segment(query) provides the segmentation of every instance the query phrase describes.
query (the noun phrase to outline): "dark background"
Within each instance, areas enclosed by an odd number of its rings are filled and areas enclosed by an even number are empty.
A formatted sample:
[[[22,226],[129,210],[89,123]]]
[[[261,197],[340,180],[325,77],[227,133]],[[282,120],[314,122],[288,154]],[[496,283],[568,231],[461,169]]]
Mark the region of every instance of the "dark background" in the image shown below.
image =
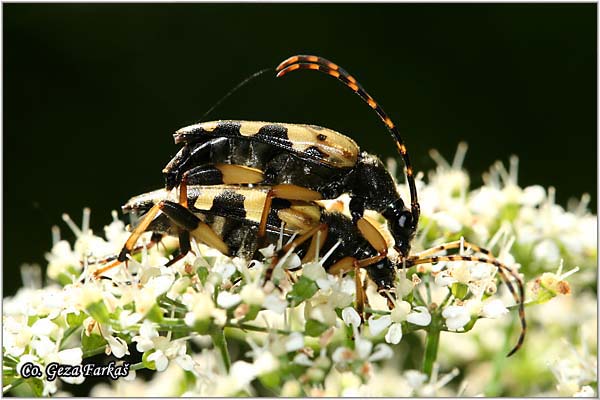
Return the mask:
[[[177,149],[170,136],[176,129],[195,122],[235,84],[260,69],[273,66],[292,54],[321,54],[352,72],[401,127],[417,172],[435,167],[427,152],[434,147],[450,160],[460,140],[470,143],[465,165],[471,172],[474,186],[481,183],[480,175],[498,158],[506,163],[511,153],[520,156],[519,184],[555,185],[559,203],[589,191],[596,210],[596,4],[397,4],[375,5],[229,4],[225,5],[193,4],[116,5],[110,4],[4,4],[4,154],[3,264],[5,296],[20,286],[18,268],[23,261],[45,264],[44,254],[51,246],[50,226],[60,224],[63,238],[74,237],[60,217],[66,211],[79,223],[84,205],[92,208],[92,226],[97,233],[111,220],[110,213],[133,195],[163,186],[161,170]],[[332,79],[316,73],[301,72],[277,81],[268,73],[240,90],[208,117],[310,123],[335,129],[354,137],[368,152],[395,157],[392,141],[370,108]]]

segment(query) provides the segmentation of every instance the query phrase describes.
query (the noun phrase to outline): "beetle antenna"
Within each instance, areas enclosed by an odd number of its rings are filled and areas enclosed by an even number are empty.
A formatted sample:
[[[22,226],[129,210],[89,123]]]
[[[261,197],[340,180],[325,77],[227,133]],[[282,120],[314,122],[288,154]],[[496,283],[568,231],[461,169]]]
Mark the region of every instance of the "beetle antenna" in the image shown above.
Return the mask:
[[[272,70],[272,68],[266,68],[256,72],[243,80],[239,83],[226,94],[219,100],[207,111],[203,114],[200,120],[204,120],[208,115],[234,93],[249,82],[254,79],[268,71]]]
[[[282,62],[276,69],[277,77],[281,77],[292,71],[306,69],[320,71],[337,79],[363,99],[376,113],[386,126],[396,143],[397,148],[402,158],[406,168],[406,180],[410,190],[411,198],[411,208],[415,224],[417,223],[420,213],[420,206],[418,202],[414,173],[404,142],[397,128],[383,109],[366,91],[358,81],[346,71],[334,63],[322,57],[311,55],[297,55],[289,58]]]

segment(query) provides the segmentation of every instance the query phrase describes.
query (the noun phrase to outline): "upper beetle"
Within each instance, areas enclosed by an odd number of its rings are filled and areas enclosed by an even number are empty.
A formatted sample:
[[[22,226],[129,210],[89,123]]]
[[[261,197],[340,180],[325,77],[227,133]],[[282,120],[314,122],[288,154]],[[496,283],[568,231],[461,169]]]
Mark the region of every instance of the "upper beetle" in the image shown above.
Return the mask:
[[[345,193],[351,196],[350,209],[353,222],[357,224],[366,209],[378,212],[387,220],[388,227],[395,241],[394,247],[404,258],[410,253],[410,243],[416,232],[420,211],[412,168],[406,148],[397,128],[381,107],[351,75],[337,65],[321,57],[301,55],[288,58],[276,68],[278,78],[295,70],[310,69],[323,72],[339,80],[358,95],[377,113],[391,134],[406,166],[406,178],[411,194],[410,209],[406,206],[399,194],[393,179],[379,158],[364,151],[350,138],[338,132],[320,126],[249,121],[216,121],[200,123],[182,128],[174,134],[175,142],[185,144],[163,170],[167,190],[176,187],[184,180],[191,185],[232,184],[252,184],[267,185],[290,184],[316,191],[324,199],[333,199]]]

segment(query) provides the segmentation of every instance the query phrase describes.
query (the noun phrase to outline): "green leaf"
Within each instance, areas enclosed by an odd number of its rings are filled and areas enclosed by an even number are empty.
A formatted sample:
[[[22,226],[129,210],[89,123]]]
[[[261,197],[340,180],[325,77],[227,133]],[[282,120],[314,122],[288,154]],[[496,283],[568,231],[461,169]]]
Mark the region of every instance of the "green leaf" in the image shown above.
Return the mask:
[[[317,292],[318,288],[315,282],[303,276],[293,285],[292,290],[288,294],[288,300],[291,301],[291,306],[294,307],[298,305],[307,299],[311,297]]]
[[[85,313],[80,312],[78,315],[75,313],[69,313],[67,316],[66,320],[69,327],[78,327],[82,325],[86,317],[87,317]]]
[[[147,351],[143,354],[142,358],[142,362],[145,368],[152,370],[156,370],[156,365],[154,361],[148,361],[147,359],[149,355],[153,354],[156,350],[152,349],[152,350]]]
[[[86,311],[97,321],[101,323],[105,323],[105,324],[110,322],[110,318],[108,310],[106,306],[102,300],[89,304],[86,308]]]
[[[34,396],[39,397],[41,397],[43,393],[43,383],[41,379],[37,378],[29,378],[25,380],[25,381],[33,392]]]
[[[259,380],[265,387],[273,389],[278,389],[280,386],[280,374],[278,370],[276,370],[259,376]]]
[[[458,282],[454,282],[451,287],[451,291],[454,297],[462,300],[467,296],[468,292],[468,285]]]
[[[208,269],[205,267],[202,266],[197,269],[197,274],[202,284],[202,285],[206,284],[207,276],[208,278],[209,273]]]
[[[107,344],[106,340],[101,336],[97,334],[93,333],[88,336],[84,333],[82,333],[82,337],[81,339],[83,352],[90,351],[98,348]]]
[[[163,316],[164,312],[163,311],[158,305],[159,304],[154,304],[151,309],[150,309],[146,315],[146,318],[153,322],[161,323],[163,320]]]
[[[315,337],[320,335],[324,332],[329,328],[329,325],[313,319],[309,319],[306,323],[305,328],[305,334],[309,336]]]
[[[254,320],[257,316],[262,307],[258,305],[251,305],[248,312],[241,321],[245,322]]]

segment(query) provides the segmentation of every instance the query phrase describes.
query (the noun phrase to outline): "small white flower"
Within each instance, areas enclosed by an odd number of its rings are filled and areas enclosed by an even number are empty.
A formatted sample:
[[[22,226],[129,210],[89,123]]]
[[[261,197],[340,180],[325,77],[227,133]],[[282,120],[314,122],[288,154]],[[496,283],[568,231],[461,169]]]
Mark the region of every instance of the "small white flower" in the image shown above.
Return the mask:
[[[505,314],[508,313],[508,310],[500,299],[495,299],[487,301],[483,304],[482,316],[486,318],[496,318]]]
[[[521,203],[527,206],[534,207],[540,204],[544,201],[546,195],[545,190],[542,186],[538,185],[528,186],[528,187],[524,188],[522,197],[521,198]]]
[[[299,332],[294,332],[289,335],[289,336],[285,343],[285,348],[287,352],[291,352],[296,351],[304,347],[304,336]]]
[[[378,335],[391,325],[392,321],[391,316],[385,315],[376,319],[375,316],[371,316],[368,320],[369,329],[372,336],[376,336]]]
[[[142,324],[139,331],[139,335],[133,337],[132,341],[137,342],[136,349],[141,352],[145,352],[154,348],[155,346],[154,339],[159,336],[151,321],[145,320]]]
[[[446,320],[446,325],[448,329],[453,331],[462,330],[466,324],[470,322],[471,317],[469,312],[466,307],[460,306],[448,306],[442,311],[442,315]]]
[[[117,358],[121,358],[125,355],[129,355],[128,346],[126,342],[120,337],[106,336],[105,338],[107,341],[111,354]]]
[[[415,325],[422,326],[428,326],[431,322],[431,315],[426,307],[422,306],[418,306],[413,309],[414,311],[407,315],[407,322]]]
[[[533,251],[533,255],[534,259],[542,259],[546,260],[550,263],[558,263],[560,260],[560,251],[557,245],[554,241],[549,239],[546,239],[535,245]]]
[[[59,329],[58,326],[47,318],[42,318],[34,322],[34,323],[31,327],[31,333],[37,336],[49,336],[56,332]]]
[[[69,365],[81,365],[83,353],[81,348],[71,348],[73,349],[68,349],[60,351],[57,354],[59,363]]]
[[[327,280],[327,274],[324,268],[320,263],[316,262],[311,262],[313,263],[308,263],[303,266],[302,275],[305,277],[314,281],[323,280]]]
[[[386,342],[392,344],[397,344],[401,341],[402,337],[402,331],[401,324],[399,323],[395,323],[391,325],[386,334],[385,337]]]
[[[221,291],[217,296],[217,304],[221,307],[227,309],[235,306],[241,302],[242,301],[242,297],[241,296],[237,294],[233,294],[229,292],[223,291]]]
[[[251,283],[253,284],[248,284],[241,289],[240,296],[244,302],[250,305],[262,305],[265,299],[265,295],[264,290],[260,287],[258,283]]]
[[[299,353],[294,357],[293,362],[296,364],[309,367],[313,365],[315,363],[304,353]]]
[[[344,322],[347,326],[353,326],[357,327],[361,324],[361,319],[357,311],[352,307],[347,307],[342,310],[342,318]]]
[[[390,359],[393,357],[394,353],[392,349],[393,348],[391,348],[385,344],[381,343],[380,343],[375,346],[374,350],[368,358],[368,361],[374,362],[386,359]]]
[[[585,385],[577,392],[572,396],[575,397],[595,397],[595,393],[592,387],[588,385]]]
[[[445,287],[450,285],[457,281],[458,280],[453,277],[448,273],[449,272],[444,270],[436,274],[434,282],[435,282],[435,284],[441,287]]]
[[[398,323],[402,322],[406,320],[407,316],[411,310],[411,304],[405,301],[400,301],[395,304],[394,309],[390,312],[391,320],[394,322]]]
[[[163,350],[157,350],[148,356],[147,360],[155,363],[156,370],[160,372],[164,371],[168,367],[169,361],[168,359],[162,351]]]
[[[287,308],[288,304],[284,299],[281,299],[279,295],[275,293],[271,293],[264,298],[263,307],[268,310],[272,311],[279,314],[283,314]]]

